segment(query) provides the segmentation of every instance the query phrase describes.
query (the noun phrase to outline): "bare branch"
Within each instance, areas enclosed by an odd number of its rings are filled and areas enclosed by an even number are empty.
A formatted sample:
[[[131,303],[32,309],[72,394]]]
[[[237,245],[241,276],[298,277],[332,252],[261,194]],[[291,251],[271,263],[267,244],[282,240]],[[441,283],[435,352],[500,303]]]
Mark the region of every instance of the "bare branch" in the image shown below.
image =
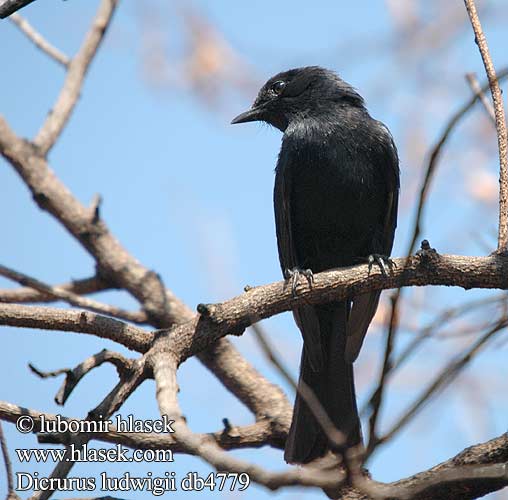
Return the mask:
[[[428,194],[442,151],[453,131],[460,122],[473,107],[482,93],[489,89],[490,82],[481,88],[481,93],[477,93],[450,117],[439,139],[431,149],[419,195],[418,200],[416,213],[413,225],[413,232],[407,248],[406,255],[411,255],[415,248],[416,244],[421,232],[421,226],[425,205],[428,198]],[[399,288],[394,293],[391,299],[391,310],[387,328],[385,352],[383,365],[383,369],[391,370],[391,351],[398,329],[399,312],[400,302],[403,293],[403,289]],[[503,68],[498,75],[498,80],[505,79],[508,75],[508,68]],[[380,380],[385,377],[381,373]]]
[[[44,303],[53,302],[57,299],[52,295],[40,292],[30,287],[22,287],[15,289],[0,289],[0,303]],[[106,290],[113,289],[112,285],[108,283],[99,276],[93,276],[93,277],[77,280],[55,286],[57,288],[71,292],[78,295],[84,295]]]
[[[193,315],[184,304],[163,286],[159,276],[145,268],[125,250],[111,233],[102,220],[96,220],[89,210],[78,201],[50,169],[45,159],[28,143],[17,137],[4,119],[0,116],[0,152],[13,166],[29,188],[39,207],[53,215],[82,245],[95,259],[102,274],[119,287],[124,288],[142,303],[144,309],[151,318],[165,318],[165,327],[175,322],[189,319]]]
[[[86,311],[60,309],[56,308],[7,304],[0,304],[0,325],[48,330],[75,332],[94,335],[101,338],[108,339],[123,345],[128,348],[140,352],[146,352],[153,341],[153,334],[142,329],[114,319]]]
[[[118,2],[117,0],[102,0],[90,30],[87,34],[78,52],[68,65],[68,72],[59,96],[34,140],[36,144],[44,155],[52,148],[66,124],[77,102],[86,73],[109,26]]]
[[[137,363],[134,368],[128,379],[119,381],[118,383],[95,409],[89,412],[86,420],[103,420],[107,419],[113,414],[118,411],[128,398],[142,383],[146,378],[145,363]],[[62,478],[66,477],[72,468],[75,462],[69,459],[71,451],[71,445],[78,449],[93,438],[93,434],[77,434],[72,437],[71,442],[66,447],[66,451],[64,459],[57,464],[49,477],[52,478]],[[38,491],[30,497],[30,500],[45,500],[49,499],[54,490],[46,490],[44,491]]]
[[[69,290],[56,287],[52,287],[36,279],[2,265],[0,265],[0,275],[17,282],[23,286],[28,286],[42,293],[64,301],[72,305],[125,320],[138,323],[145,323],[147,319],[145,312],[132,312],[113,306],[99,302],[95,300],[78,295]]]
[[[31,191],[40,208],[49,212],[70,232],[95,259],[102,274],[117,286],[125,289],[140,301],[154,327],[168,327],[191,320],[194,316],[193,312],[167,288],[165,288],[159,276],[143,266],[127,252],[113,236],[103,221],[98,219],[71,194],[50,169],[45,159],[28,143],[18,138],[4,120],[0,116],[0,152],[14,167]],[[267,414],[278,415],[278,422],[284,427],[286,419],[290,419],[291,409],[281,390],[269,382],[243,358],[230,342],[223,338],[216,345],[210,346],[209,352],[202,352],[197,356],[239,400],[243,402],[259,417]]]
[[[495,126],[495,112],[493,107],[491,103],[488,99],[485,94],[482,90],[475,73],[466,73],[465,77],[471,88],[474,94],[478,96],[484,108],[494,124]]]
[[[392,368],[392,363],[391,359],[392,355],[394,339],[398,322],[398,310],[395,303],[397,297],[395,293],[391,298],[392,302],[392,310],[393,312],[386,336],[386,342],[383,361],[377,387],[370,399],[369,404],[372,408],[372,412],[369,421],[369,438],[366,451],[366,458],[370,455],[377,445],[379,440],[377,433],[377,424],[385,390],[387,378]]]
[[[124,380],[132,372],[134,365],[134,360],[126,358],[120,354],[109,350],[103,349],[102,351],[88,358],[78,365],[73,369],[64,369],[48,372],[44,372],[36,368],[31,364],[29,364],[30,369],[41,378],[45,378],[54,377],[63,374],[67,375],[65,380],[55,397],[55,402],[60,405],[64,405],[67,399],[83,377],[93,369],[100,366],[106,362],[113,364],[116,368],[121,380]]]
[[[479,498],[490,492],[500,489],[508,484],[508,479],[506,475],[506,464],[508,456],[508,434],[504,434],[487,442],[472,446],[468,448],[449,460],[416,475],[391,484],[391,486],[399,488],[405,493],[402,497],[421,500],[470,500]],[[488,469],[484,470],[482,465],[501,465],[501,468]]]
[[[235,426],[230,429],[224,429],[211,433],[199,434],[200,439],[213,441],[224,450],[247,448],[257,448],[268,445],[279,449],[283,448],[288,429],[280,432],[272,426],[272,422],[268,418],[254,424],[242,426]],[[180,453],[188,453],[182,446],[175,441],[172,434],[118,432],[112,424],[108,433],[94,433],[91,439],[112,444],[118,444],[135,449],[167,449]],[[19,417],[30,414],[34,423],[34,432],[41,432],[41,415],[48,422],[56,421],[57,415],[22,407],[6,402],[0,401],[0,420],[15,423]],[[69,444],[69,436],[65,434],[38,434],[38,443]],[[71,421],[80,420],[76,418],[60,416],[61,420]]]
[[[2,451],[3,458],[6,471],[7,483],[8,492],[7,493],[7,498],[9,499],[15,497],[13,477],[12,464],[10,459],[6,441],[1,422],[0,423],[0,447]]]
[[[469,348],[465,352],[443,369],[441,373],[433,380],[420,396],[386,434],[378,440],[378,444],[386,442],[394,436],[424,405],[429,399],[452,382],[477,353],[499,332],[507,326],[507,320],[504,320],[488,331],[482,336]]]
[[[508,137],[502,96],[495,70],[489,51],[487,42],[479,19],[474,0],[464,0],[465,4],[475,35],[475,41],[479,48],[488,79],[495,111],[495,118],[497,133],[499,154],[500,174],[499,215],[498,244],[498,252],[504,252],[508,251]]]
[[[292,290],[282,281],[254,288],[241,295],[219,304],[199,305],[200,315],[193,320],[170,330],[161,331],[159,340],[177,355],[180,362],[206,348],[220,338],[228,334],[239,335],[254,322],[297,307],[301,304],[317,304],[344,300],[348,297],[371,291],[413,285],[435,285],[460,286],[466,288],[503,288],[507,287],[508,258],[501,255],[494,255],[486,257],[470,257],[430,254],[425,253],[406,259],[394,259],[395,267],[389,276],[385,277],[379,269],[369,271],[368,265],[337,269],[316,274],[312,288],[303,285],[296,297],[292,294]]]
[[[70,59],[62,52],[50,43],[25,19],[19,13],[13,13],[9,18],[36,46],[54,60],[65,67],[69,66]]]
[[[176,395],[178,390],[178,385],[176,379],[177,362],[167,353],[157,353],[152,359],[154,375],[156,382],[156,395],[161,415],[166,415],[174,421],[173,428],[175,432],[173,436],[188,452],[199,456],[205,460],[217,470],[241,473],[247,473],[250,479],[271,489],[277,489],[283,486],[298,485],[310,485],[322,487],[337,488],[345,476],[337,471],[331,473],[324,473],[318,470],[292,468],[280,473],[273,473],[265,470],[260,467],[238,459],[223,451],[217,446],[209,441],[204,441],[190,430],[181,414]]]

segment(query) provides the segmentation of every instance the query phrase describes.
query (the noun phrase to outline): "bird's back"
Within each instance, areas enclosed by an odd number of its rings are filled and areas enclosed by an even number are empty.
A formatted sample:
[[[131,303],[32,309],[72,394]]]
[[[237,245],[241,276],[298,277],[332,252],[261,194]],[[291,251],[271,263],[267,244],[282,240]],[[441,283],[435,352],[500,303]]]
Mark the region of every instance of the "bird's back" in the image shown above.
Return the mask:
[[[358,259],[374,253],[389,253],[384,232],[388,191],[386,169],[390,168],[387,150],[391,140],[386,129],[370,117],[364,109],[351,108],[343,110],[339,108],[333,120],[301,120],[288,128],[284,136],[276,172],[279,179],[275,182],[283,182],[287,188],[285,194],[289,199],[292,240],[296,263],[280,262],[283,268],[294,266],[311,269],[316,272],[336,267],[359,263]],[[383,134],[379,137],[380,129]]]

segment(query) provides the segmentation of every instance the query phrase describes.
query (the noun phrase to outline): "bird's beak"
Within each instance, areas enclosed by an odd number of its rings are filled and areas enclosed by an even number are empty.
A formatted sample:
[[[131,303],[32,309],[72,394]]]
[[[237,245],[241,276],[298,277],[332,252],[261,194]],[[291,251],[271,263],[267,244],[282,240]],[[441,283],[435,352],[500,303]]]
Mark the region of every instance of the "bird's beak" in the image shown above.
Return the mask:
[[[233,124],[243,123],[262,120],[262,115],[264,110],[260,107],[254,107],[249,110],[236,116],[230,123]]]

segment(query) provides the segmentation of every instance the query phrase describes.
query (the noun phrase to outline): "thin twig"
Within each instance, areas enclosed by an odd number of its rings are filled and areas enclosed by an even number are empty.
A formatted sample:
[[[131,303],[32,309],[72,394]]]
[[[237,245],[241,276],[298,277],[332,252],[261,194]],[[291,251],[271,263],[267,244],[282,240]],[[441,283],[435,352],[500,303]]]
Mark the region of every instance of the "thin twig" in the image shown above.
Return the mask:
[[[418,198],[417,209],[413,225],[413,232],[406,254],[409,255],[414,251],[416,243],[421,233],[421,223],[423,216],[424,209],[431,182],[433,177],[444,147],[452,133],[461,120],[473,107],[478,100],[480,94],[475,94],[460,108],[450,117],[440,137],[431,150],[424,177]],[[508,76],[508,68],[503,68],[499,73],[497,77],[498,82],[504,79]],[[490,83],[482,85],[481,90],[482,93],[488,90]]]
[[[0,423],[0,445],[2,452],[6,473],[7,481],[8,493],[7,497],[9,498],[14,492],[14,484],[13,477],[12,464],[10,459],[7,445],[1,422]]]
[[[40,292],[30,287],[22,287],[15,289],[0,289],[0,303],[47,303],[59,300],[52,295]],[[70,282],[57,285],[52,288],[62,289],[80,295],[84,295],[98,292],[113,289],[113,285],[104,280],[98,276],[76,280]]]
[[[392,427],[387,433],[378,440],[378,444],[384,443],[393,437],[423,406],[429,399],[450,384],[460,373],[464,368],[495,335],[507,326],[507,322],[505,319],[488,331],[470,347],[463,353],[442,370],[440,374],[433,380],[420,396],[409,408]]]
[[[54,297],[64,301],[72,305],[128,321],[139,323],[145,323],[147,319],[145,312],[132,312],[85,297],[80,296],[69,290],[57,287],[53,287],[23,273],[14,270],[0,264],[0,275],[16,282],[24,286],[30,287],[40,292]]]
[[[112,415],[119,410],[128,398],[143,382],[147,377],[144,364],[139,363],[131,374],[128,379],[119,381],[115,386],[95,409],[89,412],[85,420],[106,420]],[[66,477],[72,468],[75,462],[69,459],[71,452],[71,446],[78,449],[93,438],[93,434],[78,434],[72,436],[71,442],[66,447],[66,451],[64,459],[55,466],[49,478],[62,478]],[[52,488],[44,491],[38,491],[28,500],[48,500],[54,491]]]
[[[472,90],[479,98],[484,108],[494,124],[495,126],[495,111],[491,103],[485,94],[482,90],[475,73],[466,73],[465,77]]]
[[[500,184],[499,199],[499,218],[498,241],[498,252],[504,252],[508,250],[508,137],[502,96],[496,72],[490,55],[486,38],[483,31],[474,0],[464,0],[465,4],[475,35],[475,41],[478,46],[483,62],[488,79],[494,105],[499,154],[499,161],[500,169],[499,180]]]
[[[68,67],[71,59],[50,43],[25,19],[19,13],[14,13],[9,18],[36,46],[54,60],[66,68]]]
[[[460,122],[463,117],[471,110],[479,98],[480,94],[476,93],[460,108],[450,117],[439,139],[431,149],[418,199],[417,208],[413,225],[413,232],[405,254],[409,256],[413,253],[417,241],[420,236],[421,230],[421,223],[431,183],[433,178],[443,149],[453,131]],[[399,288],[392,294],[391,301],[391,310],[388,322],[384,355],[384,359],[380,376],[379,381],[383,381],[386,377],[383,373],[384,368],[390,366],[388,362],[398,329],[398,324],[400,301],[403,294],[403,289]],[[376,402],[379,407],[382,403],[382,396],[383,390],[378,383],[373,395],[380,396]],[[504,68],[498,73],[497,80],[505,79],[508,75],[508,68]],[[481,91],[484,92],[489,89],[490,83],[482,86]],[[373,405],[374,401],[372,400],[368,403],[375,409]]]
[[[39,148],[42,154],[46,154],[52,148],[65,126],[77,102],[85,76],[111,22],[118,0],[102,0],[90,30],[87,34],[78,52],[68,66],[68,72],[62,88],[56,102],[34,140],[34,142]]]
[[[433,319],[433,321],[423,327],[420,331],[416,332],[410,342],[406,345],[393,363],[391,368],[386,377],[392,377],[397,370],[401,368],[404,364],[417,350],[425,340],[436,336],[436,332],[442,328],[444,323],[454,320],[463,315],[468,314],[476,309],[484,307],[487,305],[492,305],[493,301],[492,297],[468,301],[458,306],[447,309],[443,311]],[[376,393],[372,393],[359,413],[363,416],[366,414],[371,404],[370,401],[374,399]],[[495,303],[504,303],[507,295],[503,293],[495,299]],[[474,331],[478,331],[477,325]]]
[[[398,321],[398,315],[393,313],[387,334],[384,356],[378,383],[377,388],[370,399],[369,404],[372,408],[372,412],[369,421],[369,438],[366,450],[366,458],[370,455],[377,445],[379,440],[377,430],[377,424],[383,400],[384,392],[386,388],[386,380],[392,367],[392,363],[391,359],[393,348],[393,343]],[[397,311],[393,303],[396,297],[392,297],[392,310]]]
[[[63,374],[67,375],[55,398],[55,402],[60,405],[64,405],[71,393],[75,389],[82,378],[93,369],[98,367],[107,362],[113,364],[116,368],[121,379],[125,379],[132,370],[134,365],[134,361],[125,357],[118,353],[104,349],[102,351],[86,359],[73,369],[62,369],[46,372],[40,370],[33,365],[29,364],[30,369],[41,378],[46,378],[55,377]]]

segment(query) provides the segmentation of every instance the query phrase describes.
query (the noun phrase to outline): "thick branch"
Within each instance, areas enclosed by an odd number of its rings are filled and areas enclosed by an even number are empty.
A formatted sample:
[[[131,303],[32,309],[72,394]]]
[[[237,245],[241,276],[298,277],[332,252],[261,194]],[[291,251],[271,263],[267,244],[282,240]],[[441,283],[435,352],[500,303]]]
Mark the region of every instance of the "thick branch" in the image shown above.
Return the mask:
[[[31,191],[33,196],[39,207],[53,215],[83,246],[95,259],[102,274],[116,285],[129,291],[142,303],[146,311],[151,317],[159,315],[175,322],[190,315],[188,308],[170,292],[165,290],[158,276],[144,267],[125,250],[110,232],[107,226],[78,201],[50,169],[45,159],[28,143],[17,137],[5,121],[0,116],[0,152],[14,167]]]
[[[7,304],[0,304],[0,324],[9,326],[81,333],[94,335],[101,338],[108,339],[123,345],[128,348],[140,352],[145,352],[151,345],[154,335],[142,329],[117,320],[86,311],[60,309],[56,308]]]
[[[508,477],[505,466],[508,462],[508,434],[504,434],[487,442],[476,445],[466,449],[453,458],[426,471],[394,483],[390,486],[404,490],[414,498],[420,500],[466,500],[479,498],[486,494],[500,489],[508,484]],[[481,465],[500,465],[499,469],[484,470]]]
[[[378,270],[370,272],[367,265],[363,265],[324,272],[316,275],[312,289],[306,285],[300,289],[297,298],[293,296],[291,289],[282,281],[259,287],[251,288],[248,292],[222,303],[206,305],[202,304],[197,309],[202,313],[193,320],[168,331],[161,332],[159,342],[176,354],[180,362],[208,347],[212,343],[228,334],[238,335],[253,323],[282,312],[291,310],[301,304],[315,304],[343,300],[369,291],[410,286],[434,285],[459,286],[466,289],[475,288],[493,288],[506,289],[508,285],[508,258],[503,256],[473,257],[442,255],[427,252],[407,259],[393,259],[396,267],[387,278]]]
[[[154,376],[156,383],[156,395],[161,415],[166,415],[175,421],[172,427],[175,431],[174,438],[180,444],[190,453],[200,456],[217,470],[248,474],[250,479],[271,489],[277,489],[283,486],[300,485],[309,485],[334,488],[338,486],[343,479],[344,474],[336,473],[324,473],[318,470],[299,469],[293,468],[283,472],[273,473],[255,465],[236,458],[225,452],[208,440],[203,440],[189,429],[181,413],[176,396],[178,389],[176,378],[177,363],[176,359],[172,359],[171,355],[158,354],[152,359]]]
[[[113,236],[105,224],[80,203],[51,171],[45,159],[28,143],[18,138],[0,116],[0,152],[14,167],[31,191],[40,208],[49,212],[72,234],[95,259],[102,274],[117,286],[125,289],[138,299],[149,317],[150,323],[157,327],[169,327],[176,323],[183,323],[192,319],[195,314],[164,286],[159,276],[143,266],[127,252]],[[219,379],[227,388],[258,416],[262,416],[268,413],[272,416],[281,415],[284,420],[291,417],[291,409],[281,390],[269,382],[241,356],[231,343],[224,339],[210,347],[210,351],[201,353],[197,356]]]
[[[266,419],[253,424],[242,426],[235,426],[215,432],[198,435],[200,439],[212,441],[225,450],[248,448],[257,448],[268,445],[279,449],[283,448],[288,429],[280,433],[275,431],[270,421]],[[116,431],[115,426],[111,424],[109,433],[94,433],[91,439],[112,444],[118,444],[135,449],[168,449],[180,453],[185,453],[184,448],[175,441],[172,434],[148,433],[126,433]],[[20,417],[24,415],[30,415],[34,422],[34,432],[40,432],[41,426],[41,415],[48,422],[56,421],[56,415],[22,407],[6,402],[0,401],[0,419],[13,423]],[[38,434],[39,443],[68,444],[68,436],[64,434]],[[79,420],[73,417],[61,417],[63,421]]]

